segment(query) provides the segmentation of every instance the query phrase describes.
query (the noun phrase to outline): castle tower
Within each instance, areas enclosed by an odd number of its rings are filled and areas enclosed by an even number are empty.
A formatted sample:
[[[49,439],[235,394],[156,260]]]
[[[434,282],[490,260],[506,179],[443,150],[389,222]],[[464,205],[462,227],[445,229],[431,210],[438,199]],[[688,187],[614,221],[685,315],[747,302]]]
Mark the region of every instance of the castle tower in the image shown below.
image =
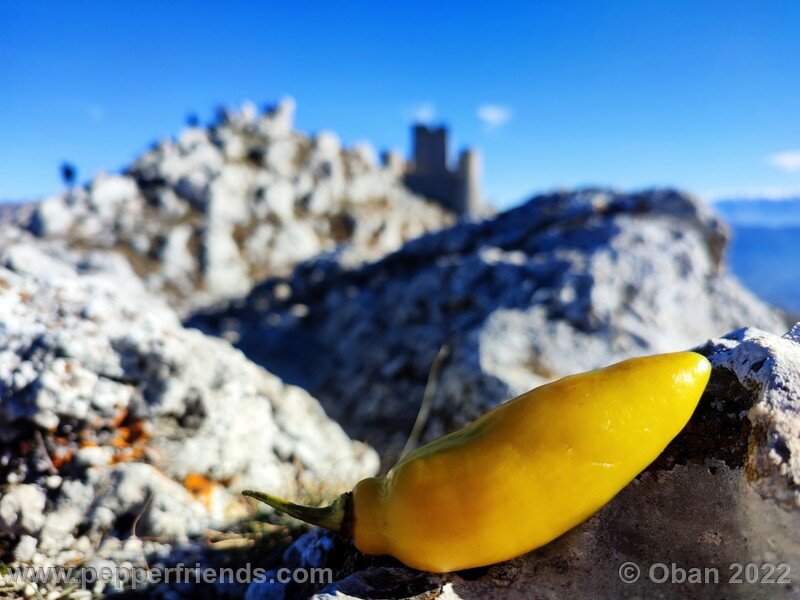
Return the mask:
[[[447,171],[447,131],[444,127],[434,128],[429,128],[423,125],[416,125],[413,129],[414,168],[417,173],[443,173]]]
[[[458,168],[458,173],[460,177],[461,186],[460,186],[458,202],[460,214],[476,214],[481,207],[483,201],[480,186],[480,182],[482,171],[482,158],[479,151],[475,149],[466,149],[460,153]]]
[[[440,204],[460,217],[467,217],[479,211],[482,201],[480,185],[481,161],[479,153],[473,149],[466,149],[460,155],[457,167],[453,169],[449,168],[447,131],[445,127],[430,128],[420,124],[413,126],[412,135],[413,156],[407,167],[404,179],[406,186],[414,192]]]

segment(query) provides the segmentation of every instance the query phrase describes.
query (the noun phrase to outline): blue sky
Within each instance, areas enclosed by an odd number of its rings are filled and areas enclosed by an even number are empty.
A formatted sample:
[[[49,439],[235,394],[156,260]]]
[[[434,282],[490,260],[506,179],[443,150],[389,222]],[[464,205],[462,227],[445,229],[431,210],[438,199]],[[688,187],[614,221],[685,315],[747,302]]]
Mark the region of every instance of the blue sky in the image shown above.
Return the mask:
[[[800,193],[800,1],[666,1],[472,3],[286,2],[24,2],[0,0],[0,199],[34,198],[59,190],[58,166],[63,159],[75,163],[83,180],[100,169],[119,170],[156,139],[178,133],[190,112],[208,121],[219,103],[238,104],[247,99],[266,104],[290,94],[298,102],[297,127],[304,131],[333,130],[347,143],[368,139],[378,148],[408,149],[408,122],[416,115],[444,121],[454,129],[454,143],[479,146],[484,153],[486,190],[496,205],[507,206],[538,191],[560,186],[595,184],[633,188],[670,184],[708,196]]]

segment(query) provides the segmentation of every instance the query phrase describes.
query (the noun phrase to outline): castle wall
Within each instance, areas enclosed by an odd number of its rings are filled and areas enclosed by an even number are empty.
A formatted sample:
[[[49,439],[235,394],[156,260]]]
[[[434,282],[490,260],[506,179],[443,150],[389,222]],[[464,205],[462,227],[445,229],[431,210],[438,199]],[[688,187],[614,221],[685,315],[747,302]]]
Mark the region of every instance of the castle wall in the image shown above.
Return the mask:
[[[443,206],[459,215],[463,214],[463,181],[458,175],[450,172],[438,173],[412,173],[405,174],[404,182],[407,187],[415,193],[438,202]]]
[[[459,216],[468,216],[480,210],[482,199],[480,185],[481,162],[479,153],[474,150],[467,150],[461,153],[457,168],[451,170],[448,165],[447,140],[447,131],[445,127],[429,128],[423,125],[416,125],[413,130],[413,142],[414,156],[407,169],[404,178],[405,185],[414,192],[439,203]]]

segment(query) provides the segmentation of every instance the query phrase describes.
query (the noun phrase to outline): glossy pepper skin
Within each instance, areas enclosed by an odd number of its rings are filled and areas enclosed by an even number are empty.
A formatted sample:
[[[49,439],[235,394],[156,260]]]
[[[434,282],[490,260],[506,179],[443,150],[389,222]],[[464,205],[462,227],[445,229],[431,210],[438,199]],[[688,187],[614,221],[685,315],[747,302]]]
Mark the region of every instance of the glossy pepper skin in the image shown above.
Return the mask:
[[[482,566],[513,558],[543,545],[584,521],[612,498],[655,459],[688,422],[709,379],[711,367],[706,358],[691,351],[631,359],[603,369],[567,377],[535,389],[493,409],[466,427],[416,450],[397,463],[385,477],[366,478],[351,491],[326,508],[303,507],[260,492],[244,492],[303,520],[352,536],[358,549],[367,554],[390,554],[411,567],[438,573]]]

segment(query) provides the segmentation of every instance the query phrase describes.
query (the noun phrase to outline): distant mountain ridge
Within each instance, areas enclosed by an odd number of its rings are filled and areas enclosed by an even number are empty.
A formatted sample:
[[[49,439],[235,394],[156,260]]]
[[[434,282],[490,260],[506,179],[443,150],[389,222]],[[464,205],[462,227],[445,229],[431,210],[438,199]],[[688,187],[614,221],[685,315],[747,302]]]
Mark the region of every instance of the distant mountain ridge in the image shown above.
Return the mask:
[[[790,198],[785,200],[733,199],[716,202],[713,207],[731,225],[732,233],[728,259],[731,269],[742,282],[766,301],[781,307],[795,315],[800,315],[800,270],[796,267],[800,262],[800,198]]]
[[[800,225],[788,227],[760,226],[740,226],[733,226],[732,238],[729,253],[730,268],[745,285],[753,290],[758,290],[758,295],[767,301],[783,308],[795,315],[800,315],[800,270],[796,267],[800,262]]]
[[[714,207],[725,219],[729,223],[734,226],[744,225],[748,226],[773,227],[800,226],[800,197],[777,200],[759,199],[726,199],[714,203]]]

